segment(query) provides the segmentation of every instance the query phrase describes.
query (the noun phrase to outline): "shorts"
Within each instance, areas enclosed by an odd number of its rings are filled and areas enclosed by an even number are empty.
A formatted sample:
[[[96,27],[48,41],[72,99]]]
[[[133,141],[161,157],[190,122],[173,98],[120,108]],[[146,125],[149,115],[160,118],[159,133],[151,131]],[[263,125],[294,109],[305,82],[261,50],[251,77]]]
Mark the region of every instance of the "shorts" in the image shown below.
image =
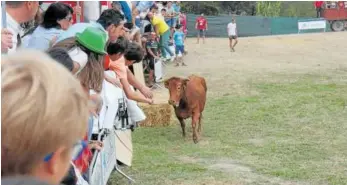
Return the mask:
[[[148,57],[148,65],[150,70],[154,70],[154,66],[155,60],[153,57]]]
[[[198,32],[198,36],[206,37],[205,36],[205,30],[203,29],[199,29]]]
[[[182,56],[184,53],[184,45],[179,45],[181,46],[176,45],[175,50],[176,55],[178,55],[181,51]]]
[[[173,27],[174,23],[173,24],[173,19],[169,19],[165,20],[165,21],[170,28]]]
[[[229,35],[229,39],[237,39],[237,36],[235,35]]]

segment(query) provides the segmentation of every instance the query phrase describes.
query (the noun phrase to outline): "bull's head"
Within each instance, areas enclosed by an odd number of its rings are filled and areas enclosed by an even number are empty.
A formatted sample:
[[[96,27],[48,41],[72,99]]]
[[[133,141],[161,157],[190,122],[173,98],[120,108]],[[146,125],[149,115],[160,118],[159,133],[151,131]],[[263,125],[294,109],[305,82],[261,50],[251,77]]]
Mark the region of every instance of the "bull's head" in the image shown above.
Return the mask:
[[[164,81],[165,89],[166,87],[169,91],[170,97],[168,102],[169,104],[175,106],[173,107],[178,107],[180,101],[183,96],[186,87],[189,80],[190,79],[186,79],[177,77],[171,77],[171,78]]]

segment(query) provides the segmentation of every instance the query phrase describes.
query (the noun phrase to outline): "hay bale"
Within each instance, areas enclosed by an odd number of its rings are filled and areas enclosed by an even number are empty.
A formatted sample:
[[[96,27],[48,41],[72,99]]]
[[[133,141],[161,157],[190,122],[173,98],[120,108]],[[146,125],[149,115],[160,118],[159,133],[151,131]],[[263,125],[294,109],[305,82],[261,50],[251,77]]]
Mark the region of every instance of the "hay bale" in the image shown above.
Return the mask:
[[[166,103],[165,104],[161,103],[163,104],[147,105],[141,104],[140,106],[143,110],[146,116],[147,116],[146,120],[141,123],[140,125],[144,127],[166,126],[172,125],[171,124],[171,119],[173,111],[173,107]]]
[[[155,104],[153,105],[143,104],[139,104],[139,105],[143,110],[147,118],[145,121],[140,124],[140,126],[148,127],[163,126],[168,126],[174,124],[171,120],[174,114],[174,111],[172,106],[167,103],[169,98],[169,95],[166,89],[158,89],[154,91],[154,100]]]

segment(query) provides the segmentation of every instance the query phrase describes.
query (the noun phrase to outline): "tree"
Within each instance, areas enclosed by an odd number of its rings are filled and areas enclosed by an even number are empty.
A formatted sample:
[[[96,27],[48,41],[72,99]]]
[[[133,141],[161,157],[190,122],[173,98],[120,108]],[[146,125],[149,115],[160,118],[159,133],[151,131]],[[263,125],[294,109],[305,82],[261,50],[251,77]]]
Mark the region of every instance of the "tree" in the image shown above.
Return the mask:
[[[257,3],[257,7],[256,14],[259,16],[272,17],[276,17],[280,16],[281,8],[282,1],[270,1],[272,2],[266,1],[258,1]]]

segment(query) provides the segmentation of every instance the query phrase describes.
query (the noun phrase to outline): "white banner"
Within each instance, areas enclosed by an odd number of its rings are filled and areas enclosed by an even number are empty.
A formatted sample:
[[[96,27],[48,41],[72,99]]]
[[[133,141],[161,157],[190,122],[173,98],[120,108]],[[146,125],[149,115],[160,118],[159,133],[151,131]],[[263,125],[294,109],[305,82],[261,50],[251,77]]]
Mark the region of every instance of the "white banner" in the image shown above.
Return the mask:
[[[113,130],[104,138],[103,143],[104,144],[102,149],[98,155],[96,161],[95,166],[90,166],[93,167],[93,170],[90,177],[89,178],[89,184],[92,185],[107,185],[107,182],[116,164],[115,136],[115,134]]]
[[[298,30],[302,30],[315,29],[325,29],[326,27],[326,20],[316,20],[314,21],[299,21],[298,24]]]
[[[163,78],[163,72],[162,65],[162,61],[160,60],[155,59],[154,69],[155,77],[156,78],[155,81],[158,82]]]

